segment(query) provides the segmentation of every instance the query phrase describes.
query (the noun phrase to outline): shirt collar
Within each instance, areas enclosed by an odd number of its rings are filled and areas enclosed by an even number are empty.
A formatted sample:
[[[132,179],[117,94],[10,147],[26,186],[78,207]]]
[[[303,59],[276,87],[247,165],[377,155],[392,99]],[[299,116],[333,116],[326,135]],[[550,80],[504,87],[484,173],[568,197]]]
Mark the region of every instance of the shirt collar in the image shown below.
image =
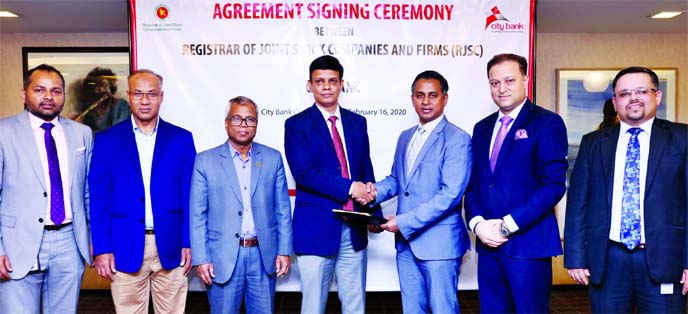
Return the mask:
[[[336,116],[338,121],[339,119],[341,122],[341,116],[339,104],[336,105],[335,112],[332,114],[331,114],[322,107],[316,103],[316,106],[319,110],[323,116],[325,120],[328,120],[330,116]]]
[[[639,126],[636,126],[640,128],[644,131],[643,132],[649,135],[651,132],[651,130],[655,117],[653,117]],[[629,129],[634,127],[622,121],[620,121],[620,133],[621,135],[626,134]]]
[[[62,128],[58,117],[53,118],[51,121],[45,121],[42,119],[36,116],[32,113],[29,111],[27,111],[29,119],[29,122],[33,130],[41,129],[42,124],[47,123],[51,123],[54,125],[54,129],[62,131]]]
[[[130,115],[130,119],[132,124],[133,131],[136,133],[139,132],[137,133],[143,134],[143,133],[135,122],[133,115]],[[154,128],[150,135],[155,135],[157,132],[157,127],[158,129],[160,119],[159,116],[156,119],[156,123]]]
[[[512,118],[512,121],[515,121],[523,107],[527,99],[524,99],[524,101],[510,112],[508,115],[508,116]],[[498,114],[497,121],[500,121],[501,118],[505,116],[500,110],[498,110]]]
[[[229,147],[230,151],[230,155],[231,155],[233,159],[236,158],[240,158],[241,156],[240,152],[234,148],[230,142],[228,140],[227,144]],[[252,154],[252,144],[250,148],[249,147],[248,155],[249,159],[251,158]]]
[[[433,120],[422,125],[418,124],[416,130],[420,129],[418,128],[423,128],[427,134],[430,134],[435,129],[442,119],[444,119],[445,115],[444,113],[440,115],[440,116]]]

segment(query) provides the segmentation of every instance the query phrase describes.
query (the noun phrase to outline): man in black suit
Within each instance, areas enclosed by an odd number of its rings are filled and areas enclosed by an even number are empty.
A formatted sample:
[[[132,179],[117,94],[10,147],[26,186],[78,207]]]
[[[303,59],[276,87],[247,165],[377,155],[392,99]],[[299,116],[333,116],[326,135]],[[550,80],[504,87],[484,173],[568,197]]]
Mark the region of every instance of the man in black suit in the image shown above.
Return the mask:
[[[656,118],[656,110],[662,98],[657,75],[651,70],[643,67],[630,67],[619,72],[612,82],[614,107],[620,118],[620,125],[589,133],[583,137],[571,178],[567,206],[564,248],[564,264],[570,276],[579,284],[589,284],[592,312],[633,312],[635,307],[638,312],[685,312],[688,287],[688,219],[688,126]]]

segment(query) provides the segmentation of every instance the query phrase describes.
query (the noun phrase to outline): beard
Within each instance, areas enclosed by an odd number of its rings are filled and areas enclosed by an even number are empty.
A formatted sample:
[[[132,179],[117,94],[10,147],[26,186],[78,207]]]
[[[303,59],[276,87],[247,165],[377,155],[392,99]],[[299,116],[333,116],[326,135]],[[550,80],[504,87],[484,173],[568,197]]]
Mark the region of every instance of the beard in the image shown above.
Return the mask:
[[[43,102],[39,104],[38,108],[39,110],[34,110],[29,106],[25,104],[25,108],[31,113],[37,117],[45,121],[49,121],[54,119],[56,117],[61,113],[62,108],[58,108],[57,104],[53,102]],[[43,105],[46,104],[51,106],[56,109],[54,110],[41,110],[40,111],[42,105]]]

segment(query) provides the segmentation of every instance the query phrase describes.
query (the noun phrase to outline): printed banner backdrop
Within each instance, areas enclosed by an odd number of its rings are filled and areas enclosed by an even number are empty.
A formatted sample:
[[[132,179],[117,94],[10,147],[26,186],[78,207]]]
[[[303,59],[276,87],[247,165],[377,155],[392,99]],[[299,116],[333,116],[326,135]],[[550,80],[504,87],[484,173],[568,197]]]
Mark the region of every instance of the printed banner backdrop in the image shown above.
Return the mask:
[[[497,109],[491,99],[486,73],[486,62],[495,54],[511,52],[528,57],[532,69],[535,0],[393,1],[329,1],[237,2],[166,0],[130,0],[132,67],[152,69],[164,77],[164,100],[161,111],[162,118],[192,131],[198,152],[222,144],[228,138],[224,129],[224,116],[228,100],[240,94],[251,98],[259,105],[259,124],[255,141],[268,145],[283,152],[284,120],[312,105],[314,99],[307,89],[308,67],[313,59],[325,54],[336,56],[344,66],[344,91],[340,97],[340,105],[367,117],[375,176],[379,181],[389,174],[397,138],[401,131],[417,124],[418,120],[411,103],[411,83],[417,74],[428,69],[439,71],[449,82],[449,102],[444,112],[449,120],[471,134],[474,123]],[[388,232],[369,235],[367,291],[399,291],[395,261],[394,236]],[[464,257],[458,289],[477,289],[477,254],[470,250]],[[293,257],[290,275],[278,279],[277,291],[299,291],[297,259]],[[397,203],[395,198],[382,205],[385,216],[394,215]],[[204,290],[198,278],[192,278],[191,290]],[[290,190],[295,186],[285,161]]]

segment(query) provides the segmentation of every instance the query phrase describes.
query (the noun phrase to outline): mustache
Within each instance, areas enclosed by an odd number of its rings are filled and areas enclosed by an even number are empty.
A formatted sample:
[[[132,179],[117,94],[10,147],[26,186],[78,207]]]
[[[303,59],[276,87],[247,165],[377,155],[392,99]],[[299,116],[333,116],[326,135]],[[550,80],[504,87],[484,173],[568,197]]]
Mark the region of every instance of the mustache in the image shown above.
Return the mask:
[[[633,100],[629,101],[628,105],[631,106],[629,105],[634,105],[638,104],[643,105],[645,104],[644,101],[637,99],[635,100]]]

